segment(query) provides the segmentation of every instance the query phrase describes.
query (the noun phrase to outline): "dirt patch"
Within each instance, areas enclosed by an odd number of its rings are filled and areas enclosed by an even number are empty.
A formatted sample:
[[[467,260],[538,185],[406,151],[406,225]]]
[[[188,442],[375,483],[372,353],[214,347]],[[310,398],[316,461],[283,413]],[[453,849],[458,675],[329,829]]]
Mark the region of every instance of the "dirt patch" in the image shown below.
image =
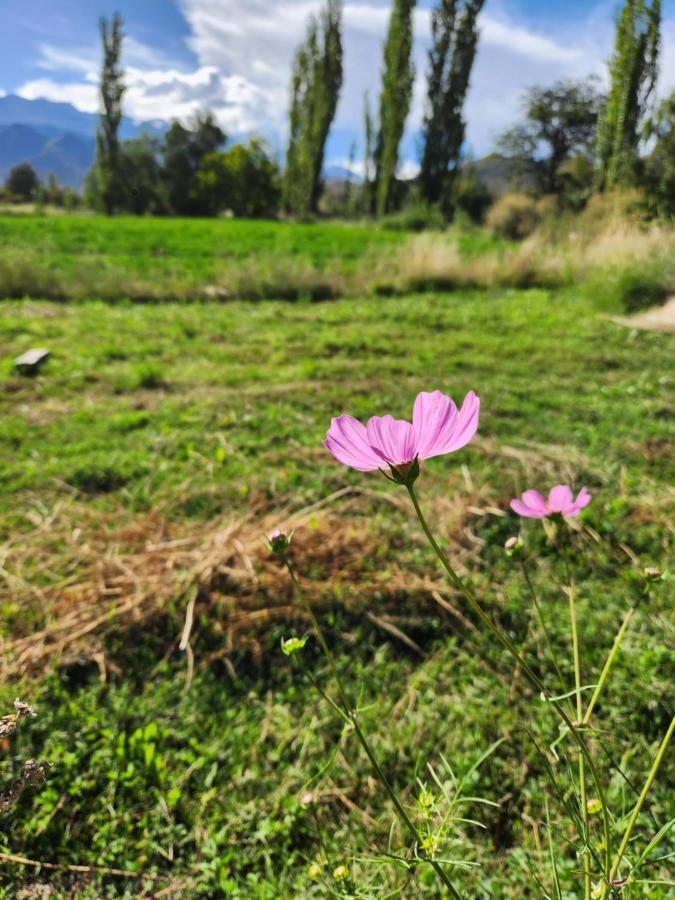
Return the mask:
[[[339,608],[349,615],[367,616],[379,628],[401,641],[403,616],[439,609],[435,594],[447,592],[440,572],[432,572],[431,577],[399,568],[384,535],[374,530],[366,513],[374,501],[373,491],[344,488],[321,502],[293,514],[257,510],[225,526],[221,522],[190,527],[169,522],[158,513],[115,521],[75,497],[37,522],[35,532],[19,535],[0,549],[5,602],[20,613],[3,645],[0,679],[35,675],[53,665],[71,665],[94,661],[104,673],[117,665],[109,656],[110,640],[136,642],[141,628],[167,637],[169,649],[179,644],[191,660],[193,645],[200,662],[219,658],[229,665],[230,654],[246,650],[258,656],[271,630],[284,623],[296,631],[306,628],[305,615],[292,592],[287,573],[266,546],[265,535],[278,527],[295,532],[291,552],[297,559],[297,574],[307,597],[313,606]],[[488,499],[476,491],[464,498],[443,499],[436,510],[460,568],[479,556],[482,544],[471,533],[468,519],[482,511]],[[404,497],[377,493],[377,502],[408,510]],[[59,576],[66,558],[70,574]]]
[[[629,317],[621,317],[617,316],[611,317],[612,321],[628,327],[662,332],[675,333],[675,296],[672,296],[665,304],[652,308]]]

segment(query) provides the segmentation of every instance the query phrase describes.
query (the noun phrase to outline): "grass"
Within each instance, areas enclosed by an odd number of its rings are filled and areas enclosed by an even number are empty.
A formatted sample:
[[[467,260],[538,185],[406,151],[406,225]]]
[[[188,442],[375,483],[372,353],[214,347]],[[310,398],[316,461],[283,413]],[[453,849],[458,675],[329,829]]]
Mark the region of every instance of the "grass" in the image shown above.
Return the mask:
[[[505,740],[471,778],[471,794],[499,802],[499,808],[470,808],[488,828],[461,825],[454,851],[482,865],[455,878],[466,897],[540,897],[532,872],[551,890],[540,762],[525,725],[540,708],[507,662],[490,651],[483,636],[435,602],[430,591],[443,581],[395,487],[335,466],[319,444],[331,416],[344,409],[360,417],[386,412],[407,417],[417,390],[442,387],[458,399],[471,387],[483,398],[480,438],[457,457],[429,461],[419,483],[421,501],[479,591],[492,584],[492,609],[521,646],[539,641],[520,579],[501,548],[518,523],[497,513],[520,489],[563,481],[590,486],[595,498],[586,514],[581,553],[573,560],[586,678],[598,672],[626,606],[640,595],[638,572],[642,566],[667,566],[669,485],[672,481],[672,337],[622,328],[595,313],[592,297],[580,289],[484,290],[337,301],[330,304],[227,303],[177,304],[4,302],[0,308],[0,527],[5,584],[0,619],[5,641],[34,632],[68,611],[71,586],[102,573],[83,564],[85,545],[111,544],[123,563],[132,550],[128,527],[148,521],[171,540],[193,539],[249,514],[252,526],[350,487],[368,490],[297,531],[295,562],[350,682],[360,684],[363,714],[386,768],[417,816],[415,776],[429,783],[428,762],[441,771],[441,753],[461,776],[496,740]],[[15,809],[0,820],[0,851],[62,866],[83,864],[135,871],[137,877],[6,866],[6,897],[26,883],[47,881],[64,897],[141,896],[173,884],[180,895],[261,898],[348,895],[350,881],[334,881],[330,873],[343,864],[369,898],[397,888],[403,896],[436,896],[431,874],[416,876],[373,860],[403,845],[386,798],[369,778],[364,758],[311,686],[309,671],[327,688],[331,681],[311,641],[299,672],[279,651],[279,639],[305,623],[274,620],[247,642],[227,635],[237,603],[287,602],[287,588],[261,548],[251,557],[259,581],[245,596],[222,578],[197,602],[192,642],[197,669],[185,693],[185,656],[177,650],[187,600],[182,594],[157,598],[159,614],[90,635],[73,659],[39,677],[13,677],[1,690],[5,707],[19,692],[40,714],[22,722],[0,762],[0,782],[7,783],[27,756],[55,763],[45,788],[25,792]],[[667,724],[672,680],[668,582],[662,581],[639,607],[595,726],[609,733],[604,747],[632,783],[639,784]],[[567,641],[566,611],[543,535],[535,526],[527,532],[546,615],[558,647]],[[639,824],[641,847],[667,819],[671,794],[665,767]],[[17,377],[10,360],[30,346],[47,346],[53,354],[35,380]],[[614,810],[630,811],[635,792],[615,771],[609,787]],[[556,724],[541,711],[534,719],[535,738],[546,747],[557,737]],[[556,831],[561,881],[574,884],[575,860]],[[644,884],[627,889],[626,897],[665,898],[667,887]],[[420,655],[377,623],[391,622],[418,645]],[[666,863],[650,863],[644,878],[662,880]]]
[[[0,215],[0,296],[19,297],[27,294],[60,300],[93,297],[112,299],[185,299],[238,296],[281,296],[284,290],[292,298],[310,295],[317,281],[319,298],[338,290],[341,278],[349,277],[365,258],[372,260],[388,255],[403,238],[394,232],[361,226],[333,224],[301,224],[243,220],[114,218],[84,215],[35,217]]]
[[[286,222],[120,218],[113,220],[89,215],[33,217],[26,215],[0,217],[0,297],[17,298],[32,296],[56,300],[204,301],[242,299],[325,300],[368,293],[382,296],[439,290],[582,287],[609,312],[631,311],[663,302],[675,288],[675,230],[663,224],[648,226],[617,215],[600,218],[593,207],[581,217],[562,215],[545,220],[536,233],[521,244],[501,239],[485,229],[457,227],[411,236],[382,227],[341,223],[301,224]]]

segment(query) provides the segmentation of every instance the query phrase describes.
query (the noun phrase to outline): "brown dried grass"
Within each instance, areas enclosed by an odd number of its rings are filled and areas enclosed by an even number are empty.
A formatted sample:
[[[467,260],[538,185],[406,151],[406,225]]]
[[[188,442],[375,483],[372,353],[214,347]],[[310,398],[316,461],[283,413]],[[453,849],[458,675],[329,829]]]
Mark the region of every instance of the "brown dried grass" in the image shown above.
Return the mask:
[[[156,513],[116,523],[76,498],[61,502],[47,515],[36,517],[34,532],[20,535],[0,549],[0,576],[4,581],[3,600],[28,614],[18,622],[40,622],[35,631],[19,624],[1,646],[0,679],[15,679],[42,672],[51,666],[95,660],[104,676],[112,661],[107,658],[107,637],[127,633],[132,641],[138,630],[166,622],[187,655],[190,671],[196,619],[208,621],[209,639],[199,643],[208,661],[219,657],[228,665],[232,653],[247,650],[257,655],[270,628],[286,622],[302,623],[303,613],[295,603],[286,572],[266,547],[265,535],[277,527],[293,531],[300,579],[313,604],[337,603],[372,616],[370,621],[407,643],[397,632],[402,598],[422,599],[434,607],[434,595],[446,590],[439,575],[438,581],[400,570],[388,552],[382,566],[373,566],[378,541],[362,512],[374,492],[346,488],[318,503],[294,513],[253,512],[226,525],[215,523],[192,526],[189,532]],[[467,528],[467,517],[478,512],[484,499],[475,491],[468,497],[441,500],[438,508],[447,532],[455,536],[455,557],[462,564],[480,553],[480,544]],[[376,494],[403,509],[402,497]],[[69,574],[62,575],[64,557],[68,558]]]

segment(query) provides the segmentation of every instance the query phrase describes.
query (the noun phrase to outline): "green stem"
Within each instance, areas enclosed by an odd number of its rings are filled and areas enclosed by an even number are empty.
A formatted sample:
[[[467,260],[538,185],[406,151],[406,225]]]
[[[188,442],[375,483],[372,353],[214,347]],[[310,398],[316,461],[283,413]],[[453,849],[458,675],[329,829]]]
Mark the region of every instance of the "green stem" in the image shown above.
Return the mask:
[[[422,837],[401,803],[378,761],[360,725],[357,713],[350,700],[340,675],[333,655],[324,637],[315,615],[303,592],[288,558],[284,554],[283,559],[295,590],[305,611],[309,618],[322,650],[328,661],[331,672],[337,684],[341,699],[345,707],[345,715],[351,723],[355,733],[375,772],[394,806],[401,821],[410,832],[418,847],[422,847]],[[426,857],[440,880],[455,900],[462,900],[462,898],[439,863],[430,857]]]
[[[581,676],[580,653],[578,635],[574,585],[571,580],[568,567],[568,578],[569,582],[567,590],[569,601],[569,605],[572,634],[576,697],[576,703],[577,723],[581,724],[583,717],[583,709],[581,691]],[[585,900],[590,900],[591,894],[591,882],[590,859],[588,850],[589,834],[589,826],[584,759],[583,755],[579,754],[578,760],[581,812],[584,831],[584,847],[583,852],[584,874],[584,894]]]
[[[609,816],[605,793],[593,760],[584,741],[577,728],[559,702],[552,698],[544,684],[523,658],[509,637],[503,633],[484,610],[474,595],[455,571],[433,536],[420,508],[413,486],[409,484],[406,486],[421,526],[430,544],[453,584],[460,592],[476,615],[498,641],[520,665],[525,675],[535,689],[539,691],[555,710],[567,727],[589,767],[602,809],[605,865],[605,874],[609,873],[611,862],[611,833]]]
[[[582,720],[582,724],[587,725],[589,722],[593,711],[602,691],[625,633],[635,612],[634,607],[631,607],[626,614],[618,632],[615,638],[614,643],[603,668],[598,682]]]
[[[669,728],[661,743],[644,786],[632,813],[609,875],[609,884],[613,885],[633,830],[645,800],[663,760],[675,727],[675,715],[671,721]]]
[[[550,634],[546,625],[540,605],[532,582],[525,561],[521,559],[521,566],[526,583],[527,583],[533,605],[537,615],[547,646],[552,661],[563,693],[566,691],[566,686],[562,672],[558,663]]]

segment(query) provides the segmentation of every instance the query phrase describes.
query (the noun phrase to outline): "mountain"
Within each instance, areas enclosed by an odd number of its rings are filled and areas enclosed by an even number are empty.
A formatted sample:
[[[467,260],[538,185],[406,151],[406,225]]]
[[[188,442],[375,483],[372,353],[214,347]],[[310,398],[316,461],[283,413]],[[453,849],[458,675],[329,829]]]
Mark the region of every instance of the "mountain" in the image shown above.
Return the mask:
[[[4,181],[13,166],[23,162],[29,163],[43,181],[52,171],[61,184],[78,189],[83,187],[85,176],[93,161],[95,152],[95,136],[98,119],[97,115],[80,111],[70,104],[39,99],[29,100],[14,95],[0,96],[0,182]],[[162,120],[137,123],[124,117],[120,126],[120,137],[125,140],[144,134],[162,136],[169,126]]]
[[[327,165],[323,171],[323,177],[325,180],[345,182],[362,183],[362,177],[354,173],[349,169],[343,166],[337,165]]]
[[[67,133],[88,137],[95,136],[98,119],[98,114],[83,112],[75,108],[72,104],[41,99],[28,100],[12,94],[0,98],[0,126],[18,124],[30,126],[50,136]],[[158,136],[164,135],[170,124],[161,120],[136,123],[124,116],[120,126],[120,138],[125,139],[135,138],[142,133]]]
[[[95,150],[95,141],[93,137],[67,132],[52,136],[31,126],[20,124],[0,126],[0,181],[4,181],[13,166],[25,162],[31,165],[41,180],[45,182],[50,173],[54,174],[60,184],[74,188],[81,188],[88,170],[93,162]]]
[[[486,188],[493,197],[499,197],[508,192],[534,189],[537,183],[537,172],[535,163],[524,162],[495,153],[493,153],[481,159],[468,162],[465,167],[467,171],[475,173],[478,182],[482,187]]]

